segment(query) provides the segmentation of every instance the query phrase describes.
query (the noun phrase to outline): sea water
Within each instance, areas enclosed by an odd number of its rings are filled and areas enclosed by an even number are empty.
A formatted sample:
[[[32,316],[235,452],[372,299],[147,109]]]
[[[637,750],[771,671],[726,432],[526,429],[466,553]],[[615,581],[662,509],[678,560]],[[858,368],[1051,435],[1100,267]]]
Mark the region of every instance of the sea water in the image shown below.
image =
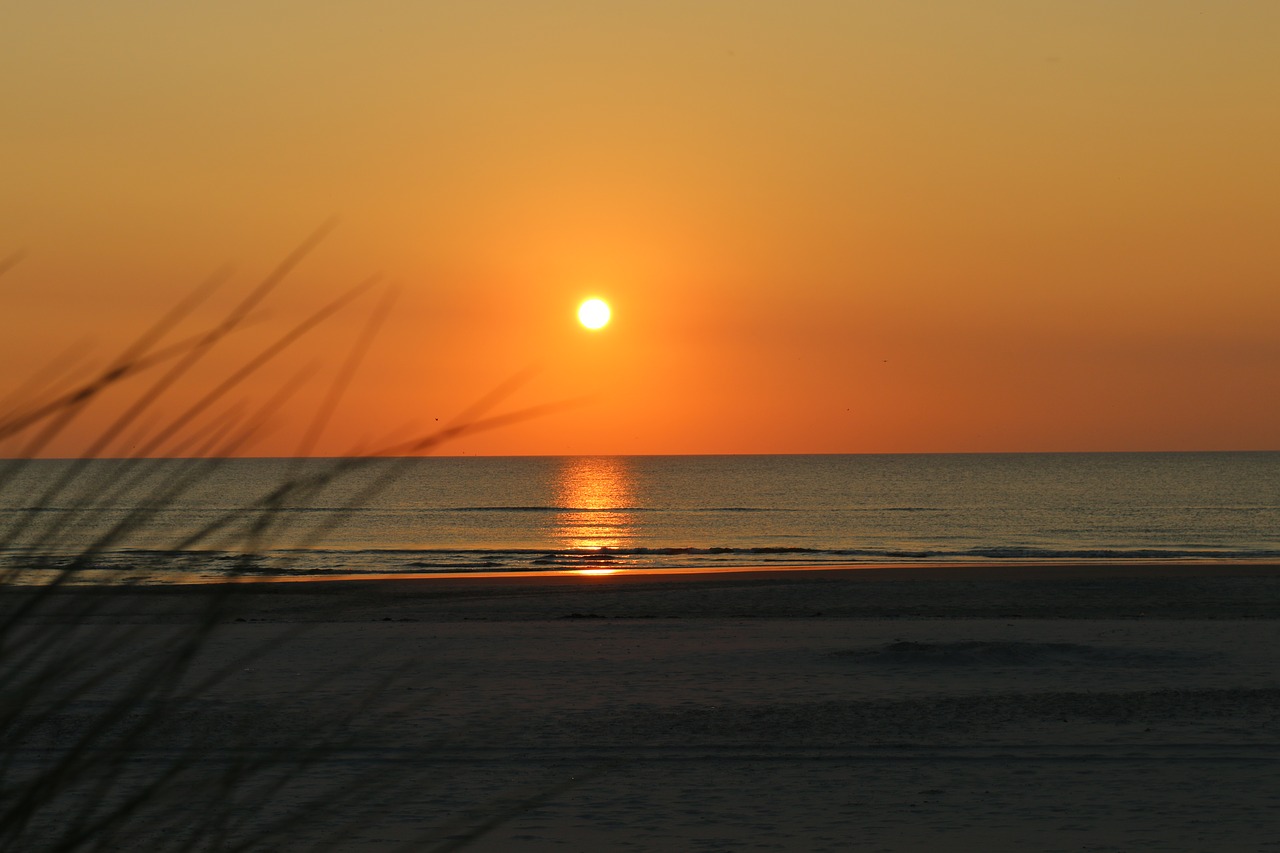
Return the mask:
[[[47,460],[0,462],[0,560],[34,578],[72,566],[87,580],[193,580],[241,574],[296,576],[463,572],[661,569],[911,562],[1172,559],[1280,559],[1280,452],[1189,453],[515,457],[354,460]]]

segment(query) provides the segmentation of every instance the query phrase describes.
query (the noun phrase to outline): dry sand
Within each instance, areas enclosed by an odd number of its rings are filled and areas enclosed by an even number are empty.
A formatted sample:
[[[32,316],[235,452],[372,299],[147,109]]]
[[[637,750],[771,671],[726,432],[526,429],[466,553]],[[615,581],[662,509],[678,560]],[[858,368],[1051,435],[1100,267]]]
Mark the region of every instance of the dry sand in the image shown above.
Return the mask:
[[[111,661],[144,659],[148,642],[175,642],[211,611],[218,619],[186,684],[229,664],[225,675],[180,710],[149,723],[145,740],[129,747],[122,790],[197,743],[187,775],[211,777],[236,761],[262,759],[268,777],[317,732],[337,733],[260,811],[257,794],[188,802],[191,812],[226,807],[249,821],[237,838],[321,794],[324,807],[283,828],[267,849],[300,849],[337,838],[339,850],[429,849],[452,840],[477,851],[672,850],[1094,850],[1253,851],[1280,849],[1280,567],[1192,564],[1119,566],[963,566],[835,571],[761,571],[710,575],[422,580],[61,592],[27,622],[36,635],[92,645],[105,678],[64,705],[42,710],[19,744],[6,743],[18,774],[48,765],[125,688]],[[11,611],[28,595],[10,589],[0,600]],[[120,849],[147,849],[145,834]],[[59,815],[43,814],[48,833]]]

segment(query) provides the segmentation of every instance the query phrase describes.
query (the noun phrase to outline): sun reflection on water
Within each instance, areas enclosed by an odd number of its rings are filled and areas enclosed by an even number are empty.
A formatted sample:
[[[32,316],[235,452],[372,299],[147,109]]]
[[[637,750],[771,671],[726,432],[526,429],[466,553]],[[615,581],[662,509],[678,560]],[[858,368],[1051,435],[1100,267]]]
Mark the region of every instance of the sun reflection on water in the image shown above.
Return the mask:
[[[553,536],[560,548],[564,562],[583,566],[585,571],[597,574],[607,573],[610,568],[627,562],[626,557],[612,552],[631,547],[635,541],[634,510],[634,487],[632,474],[625,460],[611,457],[572,457],[564,460],[556,481],[556,504],[563,509],[555,518]]]

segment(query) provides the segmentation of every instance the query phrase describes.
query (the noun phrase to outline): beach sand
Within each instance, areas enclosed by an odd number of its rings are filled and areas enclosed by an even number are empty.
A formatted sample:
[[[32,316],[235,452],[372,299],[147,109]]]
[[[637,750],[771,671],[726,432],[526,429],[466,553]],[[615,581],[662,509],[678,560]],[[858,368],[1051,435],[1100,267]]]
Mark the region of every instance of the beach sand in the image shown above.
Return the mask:
[[[50,765],[130,685],[112,662],[134,662],[214,621],[183,684],[219,673],[176,712],[159,715],[127,749],[114,785],[124,791],[190,748],[182,779],[211,778],[237,762],[261,761],[265,778],[289,777],[269,798],[247,785],[212,795],[197,784],[178,810],[229,812],[228,838],[250,837],[277,818],[285,819],[266,849],[301,849],[332,840],[338,850],[448,849],[455,842],[475,851],[674,850],[1063,850],[1280,850],[1280,566],[1183,564],[1029,566],[986,565],[665,575],[437,579],[69,590],[52,596],[24,622],[32,637],[58,635],[59,648],[91,647],[100,678],[62,704],[28,708],[31,728],[7,749],[15,776]],[[178,832],[144,807],[123,849],[148,849],[146,832]],[[52,834],[66,818],[66,804],[36,815],[36,830]],[[31,593],[8,589],[0,604],[12,613]],[[300,748],[320,740],[328,744],[294,768]]]

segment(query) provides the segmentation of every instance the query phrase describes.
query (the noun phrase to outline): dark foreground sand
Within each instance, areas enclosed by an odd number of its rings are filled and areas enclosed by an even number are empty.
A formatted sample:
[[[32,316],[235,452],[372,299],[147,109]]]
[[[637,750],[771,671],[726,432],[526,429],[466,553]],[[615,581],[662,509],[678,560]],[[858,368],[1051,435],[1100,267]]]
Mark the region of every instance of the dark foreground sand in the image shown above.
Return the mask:
[[[5,739],[11,779],[50,766],[131,690],[130,671],[197,632],[206,615],[214,624],[177,692],[193,698],[145,719],[161,698],[148,697],[95,740],[102,745],[139,718],[143,735],[121,746],[111,790],[129,790],[176,763],[177,811],[144,802],[119,849],[145,850],[188,832],[209,833],[200,817],[226,811],[228,840],[251,838],[276,819],[299,818],[276,828],[263,849],[293,850],[332,840],[339,850],[447,849],[455,842],[477,851],[670,850],[1092,850],[1255,851],[1280,849],[1280,566],[1129,564],[1124,566],[960,567],[692,575],[393,581],[73,591],[56,594],[23,621],[30,638],[57,636],[56,647],[21,665],[32,672],[74,649],[93,649],[60,679],[88,668],[100,676],[62,702],[30,685],[21,739]],[[52,838],[76,802],[111,799],[82,783],[54,807],[37,812],[30,841]],[[31,593],[0,593],[0,607],[12,614]],[[304,746],[324,745],[297,768]],[[205,784],[221,774],[233,780],[220,789]]]

